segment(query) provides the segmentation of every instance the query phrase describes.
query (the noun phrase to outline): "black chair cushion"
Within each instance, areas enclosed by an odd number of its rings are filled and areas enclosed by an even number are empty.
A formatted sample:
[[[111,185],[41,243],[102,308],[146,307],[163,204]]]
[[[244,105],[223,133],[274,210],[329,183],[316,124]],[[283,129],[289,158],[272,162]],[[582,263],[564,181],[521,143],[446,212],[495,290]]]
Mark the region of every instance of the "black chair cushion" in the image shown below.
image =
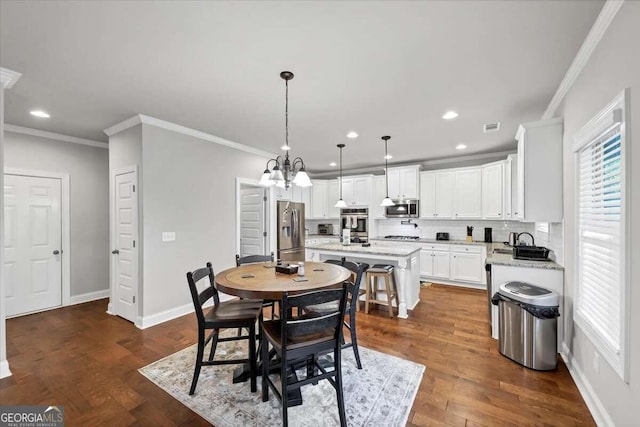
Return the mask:
[[[374,265],[366,271],[371,272],[383,273],[385,272],[389,273],[393,271],[395,266],[391,265],[379,264],[374,264]]]
[[[220,326],[226,324],[234,324],[240,322],[245,322],[257,319],[262,309],[262,300],[229,300],[221,303],[213,307],[205,316],[205,324]]]
[[[303,347],[309,347],[323,342],[332,343],[334,339],[335,329],[329,329],[322,332],[304,335],[288,335],[287,350],[294,350]],[[282,350],[281,325],[281,320],[263,321],[263,332],[275,348]]]

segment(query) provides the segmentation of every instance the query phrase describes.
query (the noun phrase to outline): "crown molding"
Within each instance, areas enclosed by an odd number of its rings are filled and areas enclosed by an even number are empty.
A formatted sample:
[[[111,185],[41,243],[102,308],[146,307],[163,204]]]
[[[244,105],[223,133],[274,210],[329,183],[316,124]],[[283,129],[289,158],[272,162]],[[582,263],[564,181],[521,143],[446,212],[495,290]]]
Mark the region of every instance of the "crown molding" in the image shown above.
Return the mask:
[[[160,128],[221,145],[238,150],[265,157],[274,158],[277,154],[272,153],[229,140],[197,130],[159,119],[141,114],[139,114],[104,130],[107,135],[110,136],[123,131],[139,124],[144,124]]]
[[[141,115],[136,115],[132,117],[103,130],[104,133],[109,137],[123,131],[142,123],[141,119]]]
[[[21,77],[21,73],[4,68],[0,67],[0,84],[2,88],[7,89],[11,89],[19,79]]]
[[[624,0],[607,0],[600,12],[574,59],[557,89],[547,108],[542,116],[542,120],[552,118],[564,98],[583,70],[592,54],[596,48],[619,10],[624,2]]]
[[[4,127],[5,131],[28,135],[51,139],[66,142],[90,146],[99,148],[108,149],[108,143],[97,141],[61,134],[30,128],[9,124],[5,124]]]
[[[427,167],[445,165],[455,163],[460,163],[483,160],[490,159],[505,158],[510,154],[514,154],[516,150],[504,150],[506,151],[492,152],[488,153],[474,154],[463,156],[429,160],[414,160],[410,162],[402,163],[390,164],[388,168],[408,166],[420,166],[425,170],[431,170]],[[343,175],[349,174],[345,176],[355,175],[370,174],[380,172],[384,172],[384,163],[379,165],[352,169],[347,170],[343,170]],[[308,171],[309,175],[314,179],[332,177],[338,177],[339,171],[326,171],[318,172]]]

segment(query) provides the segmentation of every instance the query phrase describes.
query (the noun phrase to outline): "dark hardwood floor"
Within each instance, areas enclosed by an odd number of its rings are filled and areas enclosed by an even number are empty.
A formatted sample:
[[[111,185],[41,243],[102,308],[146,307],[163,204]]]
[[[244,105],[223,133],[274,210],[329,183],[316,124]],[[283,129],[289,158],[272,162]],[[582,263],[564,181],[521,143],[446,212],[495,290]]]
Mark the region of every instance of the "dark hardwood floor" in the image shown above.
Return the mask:
[[[488,332],[486,295],[484,291],[434,285],[421,290],[421,302],[408,320],[388,319],[384,310],[375,310],[370,314],[358,313],[358,336],[361,345],[424,364],[426,370],[409,418],[409,426],[445,425],[464,426],[522,426],[527,425],[550,426],[595,425],[564,364],[553,372],[535,372],[519,366],[500,355]],[[145,330],[136,329],[131,323],[105,313],[107,300],[98,301],[7,320],[7,353],[13,376],[0,380],[0,401],[2,405],[27,404],[64,405],[66,425],[205,425],[209,424],[138,373],[137,369],[195,343],[197,330],[195,316],[188,315]]]

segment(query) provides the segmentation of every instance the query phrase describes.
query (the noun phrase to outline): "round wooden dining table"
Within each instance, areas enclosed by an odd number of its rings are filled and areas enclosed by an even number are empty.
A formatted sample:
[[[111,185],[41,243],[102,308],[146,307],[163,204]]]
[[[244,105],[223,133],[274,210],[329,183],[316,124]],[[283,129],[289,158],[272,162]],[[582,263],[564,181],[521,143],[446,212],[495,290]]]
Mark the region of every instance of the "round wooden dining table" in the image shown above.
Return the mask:
[[[215,285],[218,290],[227,294],[250,299],[277,300],[282,299],[283,293],[287,292],[291,295],[340,285],[351,277],[351,272],[347,269],[337,265],[328,263],[310,262],[304,262],[305,275],[277,273],[273,262],[247,264],[222,271],[215,275]]]

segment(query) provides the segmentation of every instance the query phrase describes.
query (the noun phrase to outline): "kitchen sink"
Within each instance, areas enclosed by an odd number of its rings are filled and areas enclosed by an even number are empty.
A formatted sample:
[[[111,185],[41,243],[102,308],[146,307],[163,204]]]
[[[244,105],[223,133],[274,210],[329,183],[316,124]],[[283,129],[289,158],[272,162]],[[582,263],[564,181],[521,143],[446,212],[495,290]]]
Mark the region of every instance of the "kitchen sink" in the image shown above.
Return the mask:
[[[502,254],[513,254],[513,249],[509,249],[495,248],[493,251],[493,253]]]

